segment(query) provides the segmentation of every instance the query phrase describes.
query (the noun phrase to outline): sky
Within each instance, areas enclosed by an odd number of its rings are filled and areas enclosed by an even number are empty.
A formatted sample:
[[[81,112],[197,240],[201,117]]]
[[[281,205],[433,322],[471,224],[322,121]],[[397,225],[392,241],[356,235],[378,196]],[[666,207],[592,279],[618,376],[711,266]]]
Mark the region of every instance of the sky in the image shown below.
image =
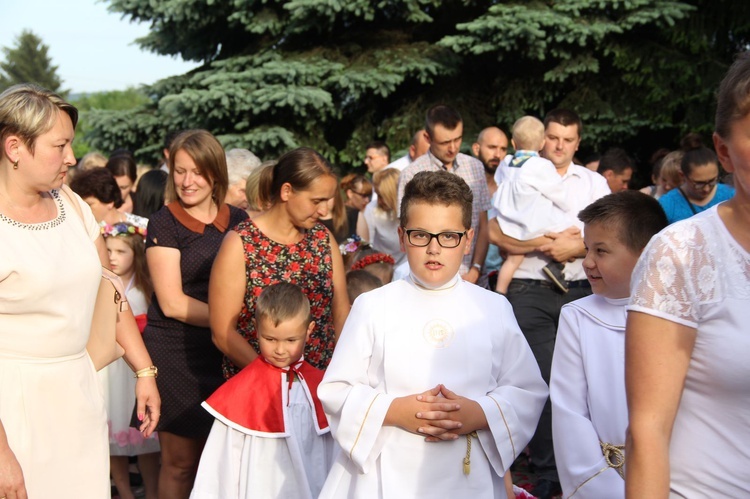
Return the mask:
[[[120,13],[110,13],[107,9],[109,4],[100,0],[0,0],[0,18],[4,22],[0,33],[0,47],[14,47],[17,36],[25,29],[31,29],[49,48],[49,54],[53,64],[58,66],[58,74],[63,81],[63,88],[74,93],[119,90],[151,83],[166,77],[184,73],[199,65],[193,62],[186,62],[181,59],[158,55],[140,49],[133,41],[149,32],[149,23],[136,24],[121,18]],[[0,53],[0,59],[4,59],[4,54]]]

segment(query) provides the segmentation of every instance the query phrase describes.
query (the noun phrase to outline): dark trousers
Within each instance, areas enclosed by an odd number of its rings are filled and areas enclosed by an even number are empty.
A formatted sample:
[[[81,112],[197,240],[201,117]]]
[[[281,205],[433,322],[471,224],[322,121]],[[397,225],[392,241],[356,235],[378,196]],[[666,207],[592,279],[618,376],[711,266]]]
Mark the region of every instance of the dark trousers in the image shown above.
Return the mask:
[[[546,281],[536,281],[521,279],[513,279],[509,285],[507,297],[513,308],[515,316],[523,333],[527,340],[539,366],[543,378],[549,386],[551,365],[561,307],[565,304],[591,294],[591,289],[585,282],[573,282],[568,292],[564,294],[554,289],[552,284]],[[559,483],[555,462],[552,437],[551,405],[548,397],[546,402],[535,433],[529,444],[530,459],[538,479],[544,479]]]

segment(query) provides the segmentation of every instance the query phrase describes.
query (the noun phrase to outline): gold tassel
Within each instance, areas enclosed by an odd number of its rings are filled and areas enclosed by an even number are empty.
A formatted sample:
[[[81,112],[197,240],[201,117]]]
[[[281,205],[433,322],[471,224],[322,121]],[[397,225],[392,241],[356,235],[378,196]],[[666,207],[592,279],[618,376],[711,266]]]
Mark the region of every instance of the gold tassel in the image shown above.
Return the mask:
[[[465,475],[469,475],[471,470],[470,467],[471,443],[471,437],[478,438],[476,431],[466,434],[467,442],[467,447],[466,456],[463,460],[463,472]]]

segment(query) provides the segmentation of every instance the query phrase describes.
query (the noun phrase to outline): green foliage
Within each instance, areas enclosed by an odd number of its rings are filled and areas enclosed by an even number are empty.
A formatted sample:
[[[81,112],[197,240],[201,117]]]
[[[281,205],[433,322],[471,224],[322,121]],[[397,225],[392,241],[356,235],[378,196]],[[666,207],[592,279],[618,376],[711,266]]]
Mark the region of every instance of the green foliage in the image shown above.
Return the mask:
[[[122,91],[109,91],[84,94],[71,99],[71,103],[79,109],[79,119],[76,131],[76,138],[73,144],[74,154],[79,158],[93,149],[90,144],[90,113],[97,111],[124,111],[148,104],[150,101],[149,97],[140,90],[132,88]],[[103,149],[105,153],[115,148]]]
[[[495,124],[508,128],[522,114],[542,115],[554,107],[575,108],[585,121],[585,142],[589,148],[621,144],[648,131],[672,130],[674,136],[690,130],[710,130],[714,92],[735,51],[747,46],[750,29],[750,3],[721,0],[557,0],[164,0],[109,0],[110,9],[134,20],[151,22],[151,33],[137,42],[145,49],[204,63],[190,73],[160,81],[146,89],[150,101],[125,112],[91,110],[91,143],[104,150],[128,146],[144,160],[158,154],[163,135],[170,130],[199,127],[213,131],[226,147],[248,147],[262,157],[271,157],[299,145],[313,146],[342,167],[360,167],[365,144],[376,138],[386,140],[393,150],[404,150],[416,129],[421,128],[426,107],[441,101],[455,106],[464,115],[466,144],[484,127]]]
[[[0,63],[0,92],[13,85],[20,83],[35,83],[54,92],[63,93],[61,89],[62,83],[57,73],[58,66],[52,65],[52,61],[48,54],[49,47],[43,43],[42,39],[29,30],[24,30],[15,38],[15,47],[3,47],[2,51],[5,57],[4,61]]]

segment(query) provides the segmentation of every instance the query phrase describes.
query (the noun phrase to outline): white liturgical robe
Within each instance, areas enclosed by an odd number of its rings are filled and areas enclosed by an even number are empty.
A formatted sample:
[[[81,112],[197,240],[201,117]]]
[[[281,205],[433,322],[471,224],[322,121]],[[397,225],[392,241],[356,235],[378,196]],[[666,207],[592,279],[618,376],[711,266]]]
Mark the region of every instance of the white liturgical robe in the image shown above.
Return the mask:
[[[354,304],[318,392],[334,436],[341,448],[321,493],[321,498],[365,497],[370,498],[403,498],[468,497],[475,499],[505,497],[502,477],[534,433],[548,391],[529,347],[505,298],[457,278],[445,289],[429,290],[415,284],[411,276],[359,296]],[[478,431],[478,438],[472,438],[470,474],[464,474],[463,461],[467,453],[467,438],[438,442],[425,442],[425,437],[382,424],[391,403],[397,397],[421,393],[442,384],[455,393],[479,402],[490,428]]]
[[[591,295],[562,306],[551,370],[550,385],[554,449],[558,472],[564,496],[584,499],[625,498],[624,480],[615,468],[609,467],[605,459],[600,442],[618,446],[624,445],[628,419],[624,374],[624,348],[627,298],[616,300]]]

